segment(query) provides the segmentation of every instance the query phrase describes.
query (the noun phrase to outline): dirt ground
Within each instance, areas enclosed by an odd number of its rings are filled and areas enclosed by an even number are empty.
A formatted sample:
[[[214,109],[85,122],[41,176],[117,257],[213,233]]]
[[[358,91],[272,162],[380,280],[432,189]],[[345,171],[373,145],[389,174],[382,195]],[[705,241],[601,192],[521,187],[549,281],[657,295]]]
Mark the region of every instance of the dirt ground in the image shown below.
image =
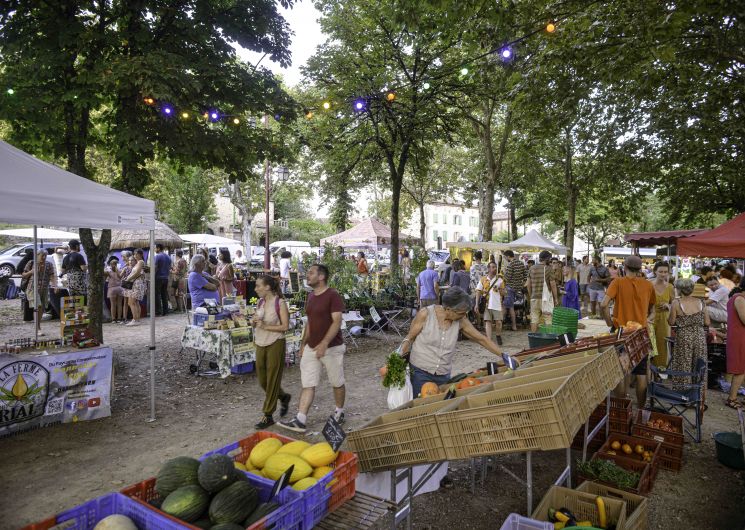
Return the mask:
[[[115,352],[115,382],[111,418],[55,426],[0,440],[0,474],[4,485],[0,503],[0,529],[17,528],[154,475],[164,460],[180,455],[197,456],[252,433],[261,413],[263,395],[253,373],[222,379],[196,377],[189,372],[191,354],[179,353],[181,332],[187,320],[183,313],[157,319],[156,392],[156,421],[148,424],[149,410],[149,326],[128,328],[112,324],[105,325],[105,339]],[[702,444],[686,444],[683,469],[679,474],[661,470],[650,496],[649,529],[701,528],[706,529],[742,529],[745,525],[745,486],[742,474],[717,463],[712,432],[738,430],[737,413],[723,406],[723,394],[710,391]],[[512,476],[525,477],[525,456],[511,455],[494,458],[494,468],[472,496],[467,462],[450,463],[454,487],[416,497],[413,504],[414,529],[458,528],[463,529],[499,528],[509,512],[526,513],[526,487]],[[386,395],[377,372],[394,345],[377,338],[363,338],[357,348],[349,348],[346,361],[347,395],[347,429],[356,429],[386,410]],[[563,466],[563,451],[536,454],[533,460],[535,505]],[[19,300],[0,302],[0,341],[16,337],[33,336],[33,325],[21,322]],[[309,441],[321,440],[319,432],[334,406],[330,389],[320,388],[309,417]],[[454,372],[467,371],[484,365],[492,355],[470,342],[460,342]],[[296,410],[299,387],[299,367],[286,369],[283,387],[294,396],[291,411]],[[525,331],[504,333],[506,351],[517,351],[528,345]],[[46,322],[42,325],[48,337],[58,333],[58,322]],[[374,528],[390,528],[390,515],[378,522]]]

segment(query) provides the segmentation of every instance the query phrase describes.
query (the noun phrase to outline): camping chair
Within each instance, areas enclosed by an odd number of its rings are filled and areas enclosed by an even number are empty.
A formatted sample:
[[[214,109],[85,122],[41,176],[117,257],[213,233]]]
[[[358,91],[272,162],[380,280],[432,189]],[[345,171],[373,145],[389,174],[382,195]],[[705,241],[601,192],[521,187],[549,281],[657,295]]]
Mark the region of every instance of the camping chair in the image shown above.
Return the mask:
[[[701,442],[701,425],[703,418],[703,412],[705,392],[707,364],[706,359],[700,357],[697,361],[693,372],[667,370],[663,373],[669,378],[665,380],[650,381],[647,393],[652,408],[657,407],[667,412],[681,417],[684,421],[683,425],[685,433],[692,437],[696,443]],[[689,378],[691,382],[687,382],[674,389],[673,384],[669,377],[677,377]],[[659,377],[660,373],[659,369],[650,363],[652,372]],[[688,418],[687,411],[693,411],[693,419]],[[695,429],[690,431],[685,424]]]
[[[389,310],[384,310],[380,312],[387,319],[389,328],[392,328],[401,338],[402,336],[400,328],[395,319],[399,317],[405,309],[400,307]]]
[[[370,334],[377,332],[381,334],[382,338],[388,342],[388,337],[383,328],[391,322],[380,315],[376,308],[371,306],[369,310],[372,320],[372,324],[368,332]]]

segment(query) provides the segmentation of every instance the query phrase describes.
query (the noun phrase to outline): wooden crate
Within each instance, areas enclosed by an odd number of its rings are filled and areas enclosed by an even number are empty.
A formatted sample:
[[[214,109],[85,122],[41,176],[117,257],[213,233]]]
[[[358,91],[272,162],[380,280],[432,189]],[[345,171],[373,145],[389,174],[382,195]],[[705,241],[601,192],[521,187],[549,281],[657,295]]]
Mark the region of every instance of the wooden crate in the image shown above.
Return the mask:
[[[653,484],[651,466],[647,463],[636,461],[618,456],[596,453],[591,460],[599,459],[611,461],[620,467],[626,470],[638,473],[640,477],[636,487],[627,489],[623,488],[618,488],[617,484],[610,484],[602,481],[594,477],[585,476],[580,472],[578,475],[580,482],[585,481],[593,481],[597,483],[631,492],[636,494],[645,496],[651,491]]]
[[[584,481],[577,489],[577,491],[617,499],[623,501],[626,505],[626,530],[647,530],[648,524],[648,518],[649,502],[647,498],[642,496],[614,488],[592,481]]]
[[[660,466],[664,469],[677,472],[682,468],[683,449],[684,445],[683,426],[683,421],[682,417],[649,411],[650,415],[650,421],[661,419],[667,420],[678,432],[670,432],[648,426],[642,422],[643,411],[639,410],[634,417],[633,423],[631,427],[631,434],[635,436],[651,439],[660,443]]]
[[[648,438],[637,437],[626,434],[610,433],[603,446],[596,452],[602,455],[609,454],[608,451],[614,451],[617,456],[639,462],[643,462],[642,458],[634,452],[630,454],[626,454],[621,450],[613,450],[611,446],[614,442],[618,442],[622,445],[626,444],[630,445],[634,450],[637,445],[643,446],[644,450],[652,453],[651,461],[647,462],[651,465],[651,480],[655,480],[657,475],[660,459],[660,443]]]

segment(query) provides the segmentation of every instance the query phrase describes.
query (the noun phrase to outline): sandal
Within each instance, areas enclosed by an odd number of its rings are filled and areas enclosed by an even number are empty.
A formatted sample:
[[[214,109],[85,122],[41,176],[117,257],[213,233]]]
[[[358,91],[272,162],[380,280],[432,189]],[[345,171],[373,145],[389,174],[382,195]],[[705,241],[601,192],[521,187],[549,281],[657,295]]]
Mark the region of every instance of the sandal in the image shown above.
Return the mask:
[[[730,399],[728,398],[725,402],[725,406],[737,410],[738,410],[744,407],[743,406],[737,399]]]

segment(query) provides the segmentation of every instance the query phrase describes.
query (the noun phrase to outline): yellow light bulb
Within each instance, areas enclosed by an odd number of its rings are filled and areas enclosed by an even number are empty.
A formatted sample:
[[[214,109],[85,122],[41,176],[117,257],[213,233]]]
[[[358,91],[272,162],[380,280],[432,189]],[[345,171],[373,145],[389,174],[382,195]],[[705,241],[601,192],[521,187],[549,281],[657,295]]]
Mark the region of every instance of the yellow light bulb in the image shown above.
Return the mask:
[[[330,105],[331,106],[329,102],[324,102],[323,104],[323,108],[326,110],[330,109]]]
[[[238,118],[234,118],[233,121],[234,124],[237,125],[241,122],[240,121]]]
[[[396,96],[394,92],[389,92],[386,97],[389,102],[391,102],[395,100],[396,98]]]
[[[553,33],[554,32],[556,28],[554,24],[552,23],[548,23],[546,27],[546,31],[549,33]]]
[[[183,112],[181,116],[182,116],[183,119],[187,119],[189,118],[189,114],[187,112]]]

